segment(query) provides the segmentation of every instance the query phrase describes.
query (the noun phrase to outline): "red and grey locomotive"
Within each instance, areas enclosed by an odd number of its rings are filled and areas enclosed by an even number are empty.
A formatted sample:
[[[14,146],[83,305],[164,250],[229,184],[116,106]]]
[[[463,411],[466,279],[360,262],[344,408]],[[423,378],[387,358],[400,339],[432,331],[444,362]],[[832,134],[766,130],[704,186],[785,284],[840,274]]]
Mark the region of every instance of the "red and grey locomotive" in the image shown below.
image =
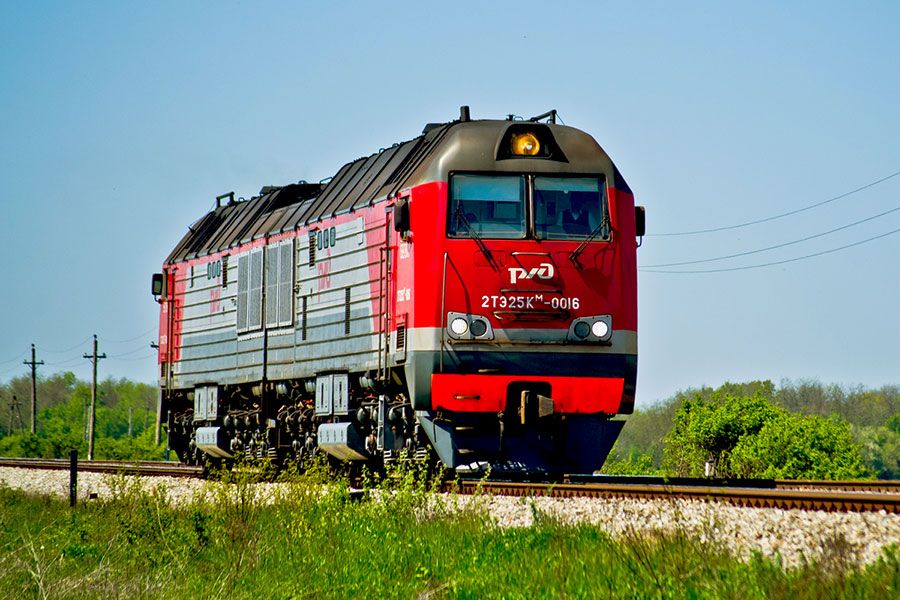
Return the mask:
[[[256,198],[236,202],[233,194],[218,197],[216,208],[192,225],[154,278],[154,292],[161,306],[159,344],[161,414],[167,417],[169,446],[187,463],[250,457],[303,462],[320,451],[343,460],[382,462],[432,453],[451,469],[583,474],[600,468],[624,423],[614,416],[632,413],[637,365],[636,249],[645,216],[613,162],[589,134],[556,123],[555,110],[530,120],[471,120],[466,106],[457,121],[428,125],[421,136],[346,164],[328,181],[263,188]]]

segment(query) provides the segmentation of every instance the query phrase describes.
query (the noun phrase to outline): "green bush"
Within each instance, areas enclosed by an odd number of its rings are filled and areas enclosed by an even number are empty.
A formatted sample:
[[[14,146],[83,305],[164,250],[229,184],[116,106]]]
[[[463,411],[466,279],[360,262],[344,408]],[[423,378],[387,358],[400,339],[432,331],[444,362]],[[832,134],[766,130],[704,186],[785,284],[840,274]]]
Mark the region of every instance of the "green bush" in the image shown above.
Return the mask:
[[[891,431],[896,434],[900,435],[900,412],[897,412],[887,419],[885,426]]]
[[[828,418],[790,413],[758,394],[750,397],[715,392],[705,397],[700,396],[684,401],[675,413],[673,427],[665,439],[664,464],[668,474],[686,476],[703,476],[705,461],[713,461],[716,475],[726,477],[799,478],[814,479],[851,479],[871,476],[873,472],[864,465],[863,447],[855,442],[849,423],[836,415]]]
[[[659,470],[654,467],[653,455],[638,452],[633,450],[624,456],[621,456],[617,447],[615,446],[601,469],[602,474],[615,475],[627,475],[631,476],[652,475],[660,474]]]
[[[729,460],[731,472],[741,476],[787,479],[855,479],[871,477],[871,473],[863,464],[861,447],[854,442],[849,424],[836,415],[828,418],[812,415],[785,414],[766,423],[757,434],[742,438],[730,454]]]
[[[675,413],[673,427],[665,439],[663,465],[668,474],[682,476],[704,476],[704,464],[711,460],[716,466],[716,473],[721,476],[730,476],[728,456],[740,440],[758,433],[766,423],[783,415],[786,411],[773,405],[760,395],[749,396],[735,396],[729,393],[714,393],[708,399],[698,396],[693,399],[685,400]]]
[[[860,427],[854,429],[854,438],[861,447],[864,464],[876,474],[877,478],[887,480],[900,479],[900,434],[887,427]]]

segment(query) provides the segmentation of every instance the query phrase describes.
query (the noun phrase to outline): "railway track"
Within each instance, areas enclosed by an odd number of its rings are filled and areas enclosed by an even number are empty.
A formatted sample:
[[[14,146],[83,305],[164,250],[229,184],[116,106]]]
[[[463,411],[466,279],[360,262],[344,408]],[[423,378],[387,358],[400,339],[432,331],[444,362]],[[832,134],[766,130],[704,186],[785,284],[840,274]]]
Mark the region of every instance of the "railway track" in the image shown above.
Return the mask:
[[[577,497],[651,499],[683,499],[722,502],[739,506],[828,511],[833,512],[871,512],[884,511],[891,514],[900,514],[900,481],[806,481],[784,480],[740,480],[736,481],[689,479],[666,479],[650,477],[604,477],[583,476],[570,478],[562,483],[467,480],[448,484],[447,489],[466,494],[479,493],[523,497],[537,496],[563,498]],[[203,468],[170,462],[78,461],[78,471],[149,476],[203,477]],[[70,461],[62,459],[28,459],[0,458],[0,466],[33,469],[66,470],[70,468]]]
[[[831,490],[847,492],[878,492],[900,494],[900,480],[790,480],[768,479],[719,479],[676,477],[668,478],[648,476],[574,475],[566,478],[566,483],[631,484],[644,484],[670,486],[743,487],[767,489],[792,490]]]
[[[833,512],[873,512],[884,511],[891,514],[900,514],[900,494],[895,491],[863,491],[842,489],[832,484],[827,490],[823,485],[838,483],[853,489],[860,482],[812,482],[807,486],[793,482],[777,482],[776,487],[747,487],[706,485],[682,485],[639,483],[578,483],[544,484],[515,482],[475,481],[465,481],[460,484],[461,493],[479,493],[525,497],[540,496],[563,498],[577,497],[651,499],[681,499],[722,502],[738,506],[828,511]],[[777,487],[790,484],[793,488]]]
[[[184,465],[179,463],[155,461],[84,461],[78,460],[77,467],[79,471],[88,472],[150,476],[199,477],[203,476],[203,469],[200,467]],[[11,467],[29,469],[54,470],[67,470],[71,467],[68,459],[0,458],[0,467]]]

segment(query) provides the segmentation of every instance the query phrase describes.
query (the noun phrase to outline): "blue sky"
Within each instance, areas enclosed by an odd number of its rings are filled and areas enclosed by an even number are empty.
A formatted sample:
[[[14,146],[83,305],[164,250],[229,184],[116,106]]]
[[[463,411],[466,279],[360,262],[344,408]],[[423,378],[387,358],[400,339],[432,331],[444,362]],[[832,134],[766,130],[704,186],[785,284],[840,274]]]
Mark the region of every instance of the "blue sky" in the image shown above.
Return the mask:
[[[593,134],[612,157],[647,210],[651,234],[728,226],[775,215],[826,200],[900,171],[900,5],[893,2],[615,3],[600,2],[310,3],[251,2],[60,3],[4,3],[0,9],[0,233],[8,251],[0,269],[0,381],[27,372],[21,362],[34,341],[45,373],[68,369],[87,379],[91,333],[100,337],[100,375],[153,381],[156,365],[148,344],[155,336],[157,306],[149,295],[149,278],[187,228],[225,191],[249,198],[263,185],[327,178],[346,162],[418,134],[425,122],[455,119],[460,104],[470,104],[474,119],[537,114],[556,107],[565,122]],[[900,382],[900,233],[812,259],[763,268],[714,273],[640,273],[639,407],[687,387],[756,378],[815,378],[831,383],[873,386]],[[900,206],[900,175],[822,207],[752,227],[694,236],[648,236],[638,254],[642,266],[709,258],[775,245],[830,230]],[[821,252],[900,228],[900,210],[815,240],[741,258],[694,265],[693,269],[745,266]]]

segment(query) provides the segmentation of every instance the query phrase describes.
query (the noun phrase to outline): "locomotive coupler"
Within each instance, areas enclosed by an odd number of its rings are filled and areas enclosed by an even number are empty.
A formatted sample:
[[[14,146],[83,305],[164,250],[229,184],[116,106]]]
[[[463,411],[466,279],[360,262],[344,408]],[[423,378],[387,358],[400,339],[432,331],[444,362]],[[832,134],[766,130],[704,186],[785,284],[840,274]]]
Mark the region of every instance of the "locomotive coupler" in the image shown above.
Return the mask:
[[[522,390],[520,398],[520,403],[517,411],[520,418],[520,422],[523,426],[536,415],[539,420],[553,415],[555,411],[553,399],[549,397],[539,394],[533,394],[528,390]]]

